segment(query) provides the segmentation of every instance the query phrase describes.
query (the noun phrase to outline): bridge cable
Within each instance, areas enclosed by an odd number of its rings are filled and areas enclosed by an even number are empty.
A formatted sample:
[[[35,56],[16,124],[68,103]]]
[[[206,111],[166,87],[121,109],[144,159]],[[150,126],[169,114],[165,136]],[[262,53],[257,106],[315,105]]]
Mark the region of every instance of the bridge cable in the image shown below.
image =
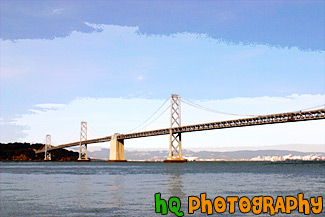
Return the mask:
[[[60,143],[55,142],[57,141],[51,137],[51,144],[52,146],[56,146]]]
[[[303,111],[307,111],[308,110],[317,108],[321,107],[325,107],[325,104],[320,105],[316,106],[303,109],[302,109],[296,112]]]
[[[139,125],[133,129],[129,131],[132,132],[134,131],[144,124],[149,120],[163,107],[169,100],[169,97],[154,113],[143,122]],[[143,129],[142,127],[141,129]]]
[[[45,149],[46,141],[46,136],[43,140],[42,145],[44,145],[40,147],[39,150],[44,149]]]
[[[79,129],[76,129],[72,135],[74,135],[67,141],[72,142],[73,142],[79,139],[80,137],[80,133]]]
[[[87,127],[88,133],[89,131],[91,133],[96,137],[101,137],[103,136],[99,134],[94,128],[89,125],[87,125]],[[88,135],[86,136],[91,137],[91,134],[90,136],[89,133],[88,134],[87,132]],[[87,139],[89,139],[88,137]]]
[[[228,113],[219,111],[209,108],[202,106],[196,103],[190,101],[183,98],[181,98],[181,101],[184,102],[184,103],[196,108],[211,112],[222,114],[238,116],[246,116],[257,117],[260,115],[246,115],[240,114]],[[309,110],[312,109],[320,107],[324,107],[325,105],[325,104],[321,104],[323,105],[320,105],[299,110],[300,111],[296,111],[296,112]]]
[[[149,123],[137,131],[140,131],[145,128],[151,124],[164,114],[170,107],[169,105],[167,108],[166,106],[166,108],[162,113]]]
[[[221,114],[227,115],[240,116],[245,116],[256,117],[259,115],[248,115],[238,114],[230,113],[219,111],[217,111],[217,110],[202,106],[196,103],[190,101],[183,98],[181,98],[181,101],[185,103],[186,104],[199,109],[210,112]]]

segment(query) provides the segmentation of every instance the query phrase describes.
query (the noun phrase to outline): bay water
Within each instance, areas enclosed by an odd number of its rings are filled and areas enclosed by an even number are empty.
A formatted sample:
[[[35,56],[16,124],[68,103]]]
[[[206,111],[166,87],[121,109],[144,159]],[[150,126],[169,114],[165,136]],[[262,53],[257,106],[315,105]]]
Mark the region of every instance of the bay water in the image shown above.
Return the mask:
[[[212,200],[218,196],[226,197],[231,196],[246,196],[250,198],[261,195],[274,197],[291,195],[297,197],[297,193],[304,193],[305,198],[325,196],[325,162],[302,162],[284,163],[262,162],[189,162],[185,163],[137,162],[116,163],[108,162],[0,162],[0,216],[147,216],[164,216],[159,213],[155,213],[155,193],[161,192],[161,197],[167,201],[171,197],[178,197],[181,201],[181,209],[185,216],[208,216],[197,211],[193,214],[188,214],[188,196],[198,196],[202,193],[206,193],[208,198]],[[211,216],[257,216],[251,212],[245,214],[240,212],[236,206],[236,213],[230,215],[228,211],[222,214],[215,213]],[[294,212],[292,216],[304,216],[304,214]],[[276,216],[289,216],[286,214],[276,214]],[[166,216],[177,216],[170,212]],[[259,216],[269,216],[268,212]],[[316,216],[325,216],[324,212]]]

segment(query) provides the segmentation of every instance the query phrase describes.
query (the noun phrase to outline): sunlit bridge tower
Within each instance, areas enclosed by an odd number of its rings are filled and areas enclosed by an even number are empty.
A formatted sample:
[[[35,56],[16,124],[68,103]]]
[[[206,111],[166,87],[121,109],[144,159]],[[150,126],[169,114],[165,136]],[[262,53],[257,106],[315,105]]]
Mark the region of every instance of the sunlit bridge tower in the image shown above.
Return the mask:
[[[180,95],[175,94],[171,94],[171,99],[170,122],[170,127],[169,132],[170,136],[169,149],[169,155],[166,161],[164,162],[186,162],[186,160],[182,156],[181,137],[181,133],[179,132],[174,132],[174,128],[182,127],[181,126],[181,110]]]
[[[80,145],[79,156],[78,160],[83,161],[87,161],[89,160],[87,156],[87,144],[85,144],[82,142],[87,141],[87,122],[81,122],[80,140]]]
[[[46,161],[50,161],[51,159],[51,152],[47,149],[51,147],[51,135],[46,135],[46,139],[45,150],[45,155],[44,160]]]

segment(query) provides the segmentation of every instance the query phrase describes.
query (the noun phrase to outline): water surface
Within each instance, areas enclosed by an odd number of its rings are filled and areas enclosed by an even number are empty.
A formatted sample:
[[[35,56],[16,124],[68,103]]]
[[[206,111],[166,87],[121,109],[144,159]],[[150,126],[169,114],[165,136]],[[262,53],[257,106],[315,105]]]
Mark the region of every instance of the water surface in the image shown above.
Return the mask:
[[[244,196],[251,197],[260,195],[279,196],[296,195],[303,192],[306,198],[314,196],[325,196],[325,163],[301,163],[279,164],[267,162],[191,162],[179,164],[155,163],[138,163],[84,162],[0,162],[0,187],[1,191],[0,198],[0,216],[163,216],[155,213],[154,194],[158,192],[162,193],[162,198],[167,199],[172,196],[178,196],[182,202],[181,210],[187,216],[208,216],[197,212],[193,215],[187,213],[187,204],[188,196],[198,196],[202,193],[207,193],[207,198],[212,200],[218,196]],[[252,213],[242,214],[236,209],[236,215],[230,215],[225,213],[221,216],[256,216]],[[305,216],[295,212],[294,216]],[[212,216],[219,216],[215,212]],[[289,216],[278,214],[275,216]],[[173,213],[167,216],[175,216]]]

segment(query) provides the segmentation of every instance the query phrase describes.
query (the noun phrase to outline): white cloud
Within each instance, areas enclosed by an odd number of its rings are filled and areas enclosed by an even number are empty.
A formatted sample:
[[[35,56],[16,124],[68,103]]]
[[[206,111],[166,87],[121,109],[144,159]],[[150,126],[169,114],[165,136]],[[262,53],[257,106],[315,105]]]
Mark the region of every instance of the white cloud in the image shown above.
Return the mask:
[[[46,104],[36,104],[35,106],[40,108],[47,109],[57,109],[66,105],[62,104],[56,104],[52,103],[48,103]]]
[[[93,138],[111,135],[114,133],[128,133],[145,120],[165,101],[163,100],[158,100],[135,98],[131,99],[117,98],[79,98],[64,106],[55,104],[42,104],[36,106],[47,108],[55,106],[56,110],[44,110],[31,114],[26,114],[15,120],[15,125],[27,125],[31,127],[23,132],[29,135],[23,141],[42,141],[46,134],[51,134],[58,145],[64,143],[78,141],[79,135],[80,121],[88,121],[88,139]],[[208,148],[229,147],[245,147],[250,146],[255,147],[268,145],[291,144],[325,144],[325,137],[323,131],[325,124],[324,120],[302,122],[248,127],[189,133],[185,133],[182,137],[183,148]],[[322,104],[324,100],[325,95],[309,95],[292,95],[283,97],[229,98],[231,99],[216,100],[194,101],[199,104],[211,108],[222,111],[239,114],[266,114],[295,111],[300,109]],[[231,116],[212,113],[199,110],[182,103],[182,125],[186,125],[232,119],[243,118],[239,116]],[[169,136],[158,136],[156,137],[143,138],[128,140],[125,142],[126,148],[168,148]],[[169,127],[169,109],[165,113],[154,122],[142,130],[150,130]],[[169,104],[168,102],[151,120],[155,119]],[[109,148],[108,142],[99,146]]]
[[[63,14],[61,13],[65,10],[62,8],[56,8],[58,9],[53,9],[52,12],[52,14],[58,14],[56,15]]]
[[[33,113],[37,113],[40,114],[42,112],[39,110],[33,109],[29,109],[29,111]]]
[[[143,80],[143,76],[139,76],[138,75],[137,80]]]

